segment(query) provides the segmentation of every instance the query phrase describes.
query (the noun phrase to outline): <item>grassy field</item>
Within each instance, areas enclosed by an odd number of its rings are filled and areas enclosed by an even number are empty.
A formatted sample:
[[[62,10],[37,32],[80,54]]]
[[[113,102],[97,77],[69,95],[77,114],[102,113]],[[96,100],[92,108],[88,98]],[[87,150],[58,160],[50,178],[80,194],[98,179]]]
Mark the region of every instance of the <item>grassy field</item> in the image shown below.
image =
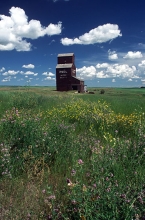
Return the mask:
[[[90,88],[87,89],[95,94],[76,94],[72,91],[68,92],[58,92],[52,87],[0,87],[0,219],[9,220],[44,220],[120,220],[145,219],[145,111],[145,89],[104,88],[104,94],[100,94],[102,88]]]

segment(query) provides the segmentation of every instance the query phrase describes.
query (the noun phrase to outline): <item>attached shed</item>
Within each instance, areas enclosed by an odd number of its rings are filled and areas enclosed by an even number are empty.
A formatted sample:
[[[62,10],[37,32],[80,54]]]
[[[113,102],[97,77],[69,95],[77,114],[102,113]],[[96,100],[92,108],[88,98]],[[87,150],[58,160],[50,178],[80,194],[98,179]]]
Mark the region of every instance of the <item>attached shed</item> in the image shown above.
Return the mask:
[[[75,61],[75,57],[73,53],[68,53],[66,54],[58,54],[57,60],[56,73],[56,83],[57,91],[63,91],[76,90],[80,92],[84,92],[84,81],[81,80],[76,77],[76,70]]]

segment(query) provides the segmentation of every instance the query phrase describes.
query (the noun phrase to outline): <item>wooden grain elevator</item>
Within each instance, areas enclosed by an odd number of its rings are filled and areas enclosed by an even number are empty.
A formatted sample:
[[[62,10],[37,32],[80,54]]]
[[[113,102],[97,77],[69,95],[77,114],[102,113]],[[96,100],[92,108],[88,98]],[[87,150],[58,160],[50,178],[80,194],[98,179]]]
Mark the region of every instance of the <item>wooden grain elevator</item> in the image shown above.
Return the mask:
[[[81,80],[76,77],[76,73],[75,58],[74,53],[68,53],[64,54],[58,54],[57,58],[56,75],[56,87],[57,91],[63,91],[76,90],[79,92],[84,92],[84,81]]]

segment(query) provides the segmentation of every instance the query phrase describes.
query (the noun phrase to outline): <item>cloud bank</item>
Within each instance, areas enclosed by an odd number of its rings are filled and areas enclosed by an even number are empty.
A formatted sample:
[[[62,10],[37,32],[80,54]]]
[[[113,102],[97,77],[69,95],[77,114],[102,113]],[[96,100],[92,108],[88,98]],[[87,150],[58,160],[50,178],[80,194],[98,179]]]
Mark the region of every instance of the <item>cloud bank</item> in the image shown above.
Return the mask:
[[[81,68],[77,69],[77,73],[79,77],[85,80],[99,78],[122,78],[120,79],[129,78],[139,78],[139,72],[137,72],[137,70],[135,66],[130,66],[126,64],[117,64],[101,63],[103,64],[98,63],[96,66],[92,66],[88,67],[85,66]]]
[[[20,51],[30,51],[32,45],[25,39],[36,39],[43,36],[48,35],[48,36],[57,35],[61,33],[62,29],[62,23],[60,22],[56,23],[58,24],[54,24],[50,23],[47,27],[42,26],[39,20],[32,20],[28,21],[28,18],[24,10],[18,7],[13,7],[9,10],[10,16],[0,15],[0,50],[5,51],[13,50]]]

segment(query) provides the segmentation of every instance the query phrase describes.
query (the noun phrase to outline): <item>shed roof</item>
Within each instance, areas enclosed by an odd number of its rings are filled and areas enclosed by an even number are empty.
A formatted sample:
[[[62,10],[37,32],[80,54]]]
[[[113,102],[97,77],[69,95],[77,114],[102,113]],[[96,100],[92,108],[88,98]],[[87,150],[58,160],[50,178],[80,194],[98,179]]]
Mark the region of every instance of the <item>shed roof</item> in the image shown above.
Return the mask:
[[[71,77],[74,78],[80,81],[84,82],[84,80],[82,80],[74,76]]]
[[[75,54],[73,53],[67,53],[65,54],[58,54],[58,57],[61,57],[72,56]]]
[[[58,69],[61,68],[71,68],[73,64],[72,63],[70,64],[57,64],[56,68]]]

